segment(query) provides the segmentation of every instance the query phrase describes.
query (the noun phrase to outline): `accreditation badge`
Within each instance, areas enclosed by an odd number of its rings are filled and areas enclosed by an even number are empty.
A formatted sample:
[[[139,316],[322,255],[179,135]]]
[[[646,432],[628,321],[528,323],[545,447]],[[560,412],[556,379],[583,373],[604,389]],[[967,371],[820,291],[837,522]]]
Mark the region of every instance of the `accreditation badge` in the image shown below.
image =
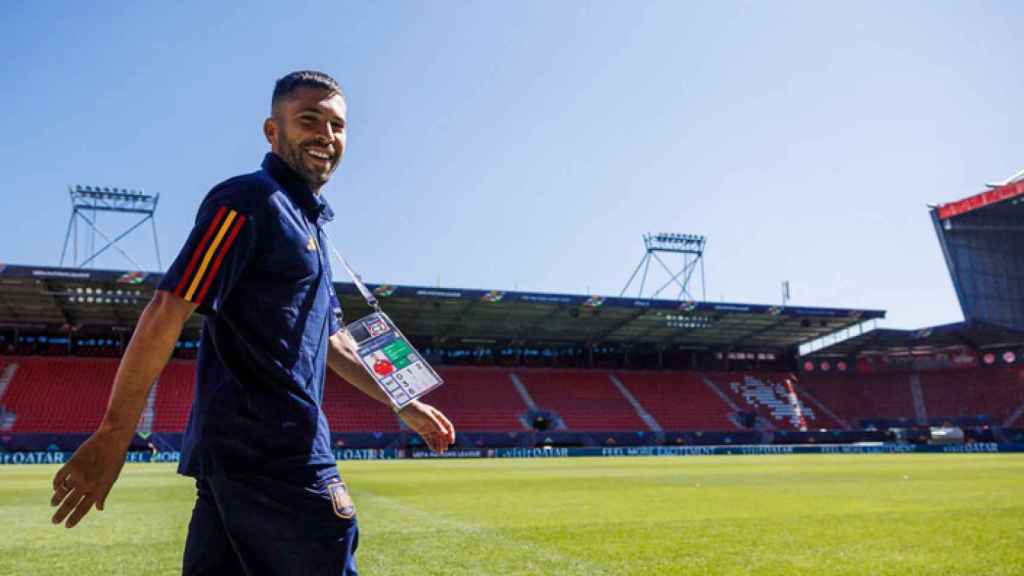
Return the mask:
[[[388,396],[394,408],[398,410],[442,384],[442,379],[414,348],[384,312],[376,312],[348,324],[346,328],[358,347],[357,352],[365,369]]]

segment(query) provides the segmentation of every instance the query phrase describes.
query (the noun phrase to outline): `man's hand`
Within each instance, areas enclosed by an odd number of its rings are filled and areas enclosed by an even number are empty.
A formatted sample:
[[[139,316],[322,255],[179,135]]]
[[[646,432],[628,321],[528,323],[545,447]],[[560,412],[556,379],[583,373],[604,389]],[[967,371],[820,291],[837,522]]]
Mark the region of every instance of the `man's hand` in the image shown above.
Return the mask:
[[[455,442],[455,428],[442,412],[430,405],[415,400],[399,411],[398,415],[406,425],[420,435],[431,449],[436,452],[444,452],[449,446]]]
[[[56,474],[53,480],[53,495],[51,499],[51,506],[60,506],[52,518],[53,524],[60,524],[67,517],[66,528],[72,528],[88,513],[93,505],[100,511],[104,510],[105,501],[124,464],[128,443],[113,434],[106,433],[101,430],[95,433],[78,448],[70,459]]]

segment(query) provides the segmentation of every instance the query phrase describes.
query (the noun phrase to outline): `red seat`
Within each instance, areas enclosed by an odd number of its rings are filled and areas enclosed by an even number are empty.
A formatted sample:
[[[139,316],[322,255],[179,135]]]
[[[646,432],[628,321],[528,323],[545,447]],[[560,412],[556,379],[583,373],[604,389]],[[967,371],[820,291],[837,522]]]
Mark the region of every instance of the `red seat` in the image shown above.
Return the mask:
[[[18,369],[0,402],[17,416],[12,431],[16,433],[69,433],[92,432],[97,428],[105,412],[117,365],[117,360],[46,357],[19,357],[6,360],[18,364]]]
[[[904,373],[806,373],[799,376],[800,386],[853,426],[857,426],[860,420],[872,418],[895,419],[914,419],[915,413],[909,375]]]
[[[456,367],[442,367],[437,370],[446,383],[423,399],[436,406],[446,414],[458,430],[484,432],[523,431],[524,427],[518,418],[527,411],[527,406],[514,388],[509,370],[490,368]]]
[[[620,372],[616,373],[620,380],[664,430],[678,431],[693,430],[733,430],[738,427],[728,419],[731,408],[707,386],[695,372],[645,372]]]
[[[607,371],[595,371],[560,369],[517,369],[512,371],[519,377],[539,408],[551,409],[559,415],[569,430],[578,431],[640,431],[649,429],[634,408],[611,382]]]
[[[173,360],[165,368],[159,379],[157,393],[154,405],[154,416],[152,430],[156,432],[182,432],[185,428],[189,414],[194,392],[195,371],[196,367],[194,361]]]
[[[993,368],[980,368],[920,373],[920,382],[927,412],[929,418],[955,418],[985,415],[993,417],[999,425],[1019,406],[1024,403],[1024,370],[1017,367],[1008,366]]]

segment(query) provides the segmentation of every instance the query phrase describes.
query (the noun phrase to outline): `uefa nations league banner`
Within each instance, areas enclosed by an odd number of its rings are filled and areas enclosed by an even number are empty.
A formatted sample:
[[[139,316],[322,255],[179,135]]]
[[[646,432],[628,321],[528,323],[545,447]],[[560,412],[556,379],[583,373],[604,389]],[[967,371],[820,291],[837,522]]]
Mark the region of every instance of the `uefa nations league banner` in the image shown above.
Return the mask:
[[[572,457],[681,456],[747,455],[834,454],[958,453],[1005,453],[1024,452],[1024,444],[971,443],[959,445],[934,446],[928,445],[890,444],[772,445],[698,446],[654,446],[571,448],[556,447],[453,450],[440,454],[424,451],[410,451],[399,449],[334,449],[335,457],[339,461],[366,460],[477,458],[549,458]],[[72,452],[46,451],[19,451],[15,452],[0,452],[0,464],[62,464],[71,457]],[[129,452],[127,459],[129,463],[156,462],[178,462],[181,453],[176,451]]]

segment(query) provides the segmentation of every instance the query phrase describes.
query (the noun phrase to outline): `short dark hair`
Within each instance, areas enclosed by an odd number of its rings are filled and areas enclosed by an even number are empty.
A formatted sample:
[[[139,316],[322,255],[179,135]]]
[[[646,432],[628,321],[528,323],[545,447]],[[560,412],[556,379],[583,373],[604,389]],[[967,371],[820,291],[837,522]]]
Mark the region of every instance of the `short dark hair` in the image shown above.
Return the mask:
[[[290,73],[276,81],[272,97],[272,108],[299,88],[304,87],[320,88],[338,94],[344,100],[345,96],[340,84],[333,78],[327,74],[319,71],[303,70]]]

